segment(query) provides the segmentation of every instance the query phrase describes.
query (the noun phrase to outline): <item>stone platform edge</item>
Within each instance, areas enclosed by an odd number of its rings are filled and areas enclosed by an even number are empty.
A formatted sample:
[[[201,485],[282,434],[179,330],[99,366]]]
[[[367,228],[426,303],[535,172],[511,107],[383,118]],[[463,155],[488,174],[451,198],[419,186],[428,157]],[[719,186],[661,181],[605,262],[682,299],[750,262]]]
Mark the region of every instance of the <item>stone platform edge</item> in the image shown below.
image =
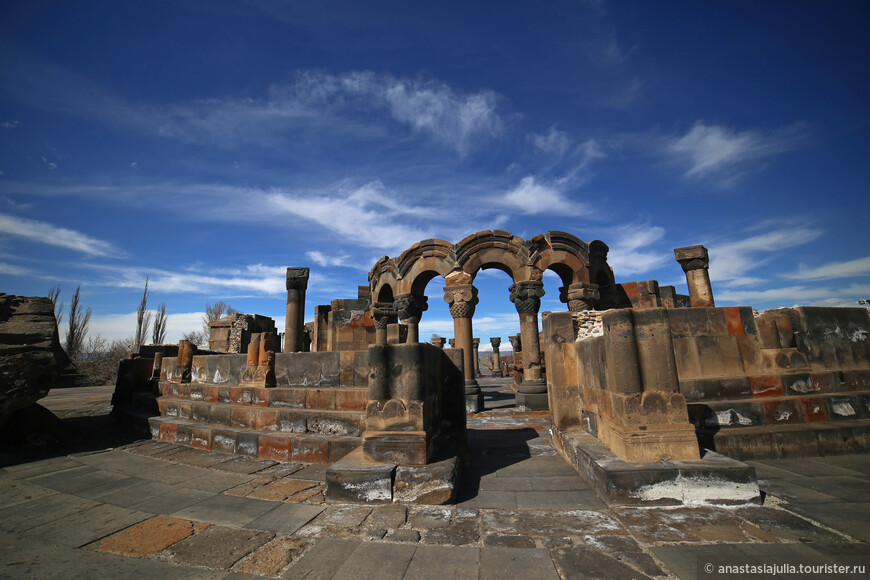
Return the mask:
[[[620,459],[595,437],[579,429],[560,431],[554,427],[550,429],[550,442],[590,485],[601,499],[610,506],[630,505],[638,506],[689,505],[738,505],[762,502],[754,467],[708,450],[699,461],[626,462]]]
[[[362,446],[361,445],[327,468],[325,499],[331,503],[358,503],[371,504],[396,502],[429,505],[443,505],[455,502],[459,487],[462,459],[459,454],[429,464],[406,466],[372,461],[365,458]]]

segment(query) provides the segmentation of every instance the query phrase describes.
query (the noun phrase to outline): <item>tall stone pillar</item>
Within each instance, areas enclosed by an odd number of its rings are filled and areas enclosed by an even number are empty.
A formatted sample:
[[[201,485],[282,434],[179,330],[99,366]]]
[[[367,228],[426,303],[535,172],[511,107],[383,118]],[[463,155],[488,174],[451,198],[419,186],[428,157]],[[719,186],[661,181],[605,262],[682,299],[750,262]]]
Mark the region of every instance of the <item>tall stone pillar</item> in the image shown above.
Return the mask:
[[[482,376],[479,365],[479,352],[480,338],[473,338],[472,344],[473,348],[474,356],[474,375],[477,379]]]
[[[581,283],[575,283],[560,288],[560,300],[568,305],[569,312],[579,312],[592,309],[600,297],[598,286],[597,284]]]
[[[543,281],[525,281],[513,284],[510,288],[510,300],[515,303],[520,318],[521,338],[523,347],[522,356],[524,371],[523,379],[517,388],[517,404],[534,410],[543,410],[548,408],[547,391],[546,383],[542,380],[538,320],[538,313],[540,306],[540,299],[544,294]]]
[[[499,347],[500,347],[500,337],[491,337],[490,340],[493,350],[491,362],[494,377],[503,377]]]
[[[409,329],[405,343],[409,344],[419,344],[419,323],[422,313],[428,309],[427,297],[410,294],[395,296],[394,303],[399,319]]]
[[[434,337],[431,339],[431,343],[436,346],[442,349],[444,348],[446,341],[447,340],[443,337]]]
[[[287,269],[286,276],[287,302],[286,307],[284,346],[283,352],[301,352],[303,348],[303,336],[305,305],[305,296],[309,275],[309,267],[296,267]]]
[[[711,283],[708,270],[709,266],[709,258],[708,251],[703,245],[698,245],[674,249],[675,257],[685,272],[686,276],[690,299],[691,307],[715,307]]]
[[[397,321],[397,315],[394,305],[391,303],[376,302],[371,304],[370,309],[375,328],[375,344],[382,345],[387,344],[387,329],[388,325]]]
[[[511,375],[513,376],[515,385],[521,383],[521,373],[517,369],[522,360],[522,346],[521,335],[513,335],[508,337],[512,347],[513,353],[511,361],[512,361],[511,368]]]
[[[463,371],[465,384],[466,412],[480,412],[483,408],[483,396],[474,374],[472,318],[478,301],[476,288],[470,284],[462,284],[444,287],[444,299],[449,305],[451,314],[454,320],[454,332],[456,348],[463,349]]]

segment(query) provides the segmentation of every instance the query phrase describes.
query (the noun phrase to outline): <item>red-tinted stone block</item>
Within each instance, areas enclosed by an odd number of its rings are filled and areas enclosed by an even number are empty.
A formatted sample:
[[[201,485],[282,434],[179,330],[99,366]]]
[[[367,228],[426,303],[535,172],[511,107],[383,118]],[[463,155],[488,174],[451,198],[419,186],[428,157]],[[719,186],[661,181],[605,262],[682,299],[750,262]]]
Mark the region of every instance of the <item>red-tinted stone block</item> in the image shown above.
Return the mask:
[[[218,401],[219,386],[215,385],[209,385],[204,388],[203,393],[203,399],[205,402],[209,402],[213,403]]]
[[[762,402],[765,417],[766,425],[791,424],[802,422],[802,416],[800,406],[796,400],[792,399],[786,400]]]
[[[251,405],[260,407],[269,405],[270,399],[269,389],[262,387],[255,387],[250,389],[251,393]]]
[[[279,411],[276,409],[256,409],[256,415],[255,428],[259,430],[270,431],[279,431]]]
[[[807,422],[828,422],[829,418],[825,404],[823,400],[819,398],[804,398],[799,400],[803,412],[804,420]]]
[[[839,373],[831,372],[820,372],[818,373],[811,373],[811,377],[814,389],[815,392],[822,393],[836,392],[841,390],[841,387]]]
[[[296,436],[291,439],[290,448],[290,456],[291,460],[309,463],[325,464],[329,462],[329,451],[328,438],[321,436]]]
[[[250,405],[252,400],[251,387],[230,387],[230,402],[243,405]]]
[[[729,336],[744,336],[744,332],[743,323],[740,312],[739,307],[725,307],[724,310],[727,326]]]
[[[362,390],[358,389],[348,390],[341,389],[336,391],[336,409],[341,410],[364,411],[368,400],[368,394],[367,390]]]
[[[287,436],[263,434],[258,439],[258,458],[282,462],[290,462],[290,447],[291,438]]]
[[[335,389],[308,389],[306,395],[306,408],[313,409],[322,409],[324,410],[335,409]]]
[[[206,427],[191,427],[190,447],[198,449],[207,450],[211,449],[212,432],[210,428]]]
[[[165,421],[160,424],[160,431],[159,440],[164,442],[171,443],[175,443],[177,430],[177,424]]]
[[[162,417],[166,415],[166,400],[162,398],[157,398],[157,402],[159,413]]]
[[[750,386],[754,397],[767,397],[784,396],[784,391],[782,381],[780,375],[759,375],[750,377]]]
[[[248,407],[236,407],[232,409],[231,418],[231,422],[232,426],[247,428],[255,428],[257,418],[257,414],[255,409]]]

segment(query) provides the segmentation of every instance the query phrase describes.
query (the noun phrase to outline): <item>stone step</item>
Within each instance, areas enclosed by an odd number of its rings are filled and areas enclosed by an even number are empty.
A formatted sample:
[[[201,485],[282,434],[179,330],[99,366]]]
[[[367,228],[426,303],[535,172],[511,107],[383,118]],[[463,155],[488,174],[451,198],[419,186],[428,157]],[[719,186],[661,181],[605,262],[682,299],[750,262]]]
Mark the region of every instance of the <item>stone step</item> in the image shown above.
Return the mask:
[[[699,429],[716,430],[811,423],[846,422],[870,419],[870,390],[866,391],[821,393],[798,396],[761,396],[698,403],[691,402],[687,405],[690,419]]]
[[[870,419],[823,423],[806,423],[787,425],[756,427],[746,427],[730,429],[699,431],[699,439],[702,445],[710,447],[721,454],[741,460],[787,458],[864,453],[870,452]]]
[[[163,396],[186,400],[263,407],[324,409],[324,410],[364,411],[368,398],[368,389],[339,387],[330,388],[288,387],[275,387],[271,388],[248,386],[234,387],[200,383],[183,383],[160,381],[160,391]]]
[[[264,407],[230,403],[194,401],[172,397],[158,397],[157,402],[160,413],[163,417],[180,419],[197,424],[204,424],[243,429],[255,429],[267,432],[294,433],[314,433],[326,435],[360,436],[364,427],[364,412],[356,410],[341,410],[283,407]]]
[[[689,403],[725,399],[730,400],[763,396],[787,395],[792,396],[803,396],[828,393],[849,393],[861,391],[870,391],[870,370],[854,370],[809,372],[796,372],[748,376],[744,375],[684,379],[680,380],[680,391]]]
[[[198,449],[219,451],[225,453],[283,462],[297,462],[324,464],[331,464],[362,444],[362,438],[354,436],[331,436],[308,433],[303,434],[275,432],[251,429],[240,429],[211,424],[198,423],[185,419],[166,417],[152,417],[148,420],[152,438],[158,441],[187,446]]]

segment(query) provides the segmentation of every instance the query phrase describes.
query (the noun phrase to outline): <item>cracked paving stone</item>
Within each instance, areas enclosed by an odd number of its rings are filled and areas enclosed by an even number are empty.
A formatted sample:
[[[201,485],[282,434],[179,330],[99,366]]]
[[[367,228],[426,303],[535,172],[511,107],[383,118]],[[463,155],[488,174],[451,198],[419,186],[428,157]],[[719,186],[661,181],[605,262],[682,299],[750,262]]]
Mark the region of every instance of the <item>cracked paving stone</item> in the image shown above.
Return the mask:
[[[230,495],[242,497],[248,497],[253,492],[259,488],[272,482],[272,478],[268,477],[261,477],[256,479],[246,482],[231,488],[223,492],[227,495]]]
[[[175,544],[166,549],[161,555],[172,563],[188,566],[197,566],[218,569],[228,569],[241,559],[268,542],[273,539],[275,534],[244,529],[229,528],[218,526],[213,526],[205,530]]]
[[[424,537],[424,543],[431,544],[451,545],[458,546],[476,543],[479,539],[479,535],[475,527],[468,526],[464,527],[455,526],[447,529],[435,529],[427,531]]]
[[[420,534],[417,530],[407,529],[400,529],[392,532],[387,538],[389,540],[394,542],[409,543],[416,543],[420,541]]]
[[[423,508],[410,508],[408,514],[408,524],[414,528],[433,529],[445,528],[449,526],[453,513],[453,509],[449,508],[435,507],[427,507]]]
[[[378,540],[383,539],[386,535],[388,530],[381,528],[371,529],[365,532],[364,537],[368,539]]]
[[[484,511],[482,518],[482,528],[498,533],[539,536],[569,536],[592,533],[600,535],[625,535],[626,531],[618,521],[603,513],[590,510],[567,510],[558,512],[533,510]]]
[[[263,576],[274,576],[290,564],[298,559],[313,545],[314,541],[288,538],[275,538],[250,555],[251,556],[236,566],[235,571],[246,574],[253,574]]]
[[[629,530],[634,537],[643,543],[654,544],[664,542],[687,541],[708,541],[737,543],[746,542],[751,539],[743,532],[741,520],[730,512],[721,508],[703,507],[680,507],[671,509],[653,509],[619,508],[614,510],[614,514]]]
[[[372,510],[372,508],[360,506],[348,506],[344,507],[332,507],[328,508],[316,519],[314,523],[320,525],[325,525],[329,527],[348,528],[355,528],[361,525]]]
[[[526,536],[497,534],[494,534],[484,537],[484,546],[495,546],[515,548],[535,548],[535,541],[531,538]]]
[[[286,501],[299,493],[310,489],[316,487],[317,483],[309,480],[282,479],[273,481],[252,491],[249,497],[260,499],[280,501]]]
[[[140,557],[161,552],[173,544],[189,537],[198,531],[206,530],[210,524],[160,516],[156,516],[98,541],[95,547],[95,551],[134,557]]]
[[[371,513],[364,522],[365,526],[373,528],[380,528],[395,529],[404,524],[407,518],[407,511],[404,505],[385,505],[383,506],[377,506],[373,507]]]
[[[561,577],[565,579],[606,578],[610,580],[634,580],[648,577],[623,563],[595,549],[584,546],[572,546],[568,547],[557,548],[550,551],[553,561],[561,573]]]
[[[736,509],[737,515],[784,542],[804,542],[840,543],[846,541],[842,536],[828,531],[798,516],[784,510],[758,507],[753,506]]]

